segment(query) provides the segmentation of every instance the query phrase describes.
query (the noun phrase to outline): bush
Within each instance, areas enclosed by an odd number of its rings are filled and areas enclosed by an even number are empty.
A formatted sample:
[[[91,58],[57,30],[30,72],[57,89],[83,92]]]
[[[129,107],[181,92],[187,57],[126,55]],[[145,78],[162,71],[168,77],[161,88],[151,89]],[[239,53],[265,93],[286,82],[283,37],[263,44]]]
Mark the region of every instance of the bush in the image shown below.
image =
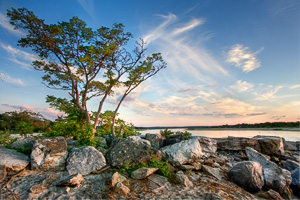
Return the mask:
[[[191,137],[191,133],[186,131],[184,132],[178,131],[175,133],[170,130],[166,129],[162,131],[161,129],[160,133],[161,135],[167,138],[171,138],[179,135],[183,136],[183,137],[186,141],[189,137],[190,135]]]
[[[0,132],[0,145],[7,146],[9,147],[13,142],[17,141],[17,138],[12,138],[11,139],[10,134],[7,130],[6,132],[2,131],[4,132]]]

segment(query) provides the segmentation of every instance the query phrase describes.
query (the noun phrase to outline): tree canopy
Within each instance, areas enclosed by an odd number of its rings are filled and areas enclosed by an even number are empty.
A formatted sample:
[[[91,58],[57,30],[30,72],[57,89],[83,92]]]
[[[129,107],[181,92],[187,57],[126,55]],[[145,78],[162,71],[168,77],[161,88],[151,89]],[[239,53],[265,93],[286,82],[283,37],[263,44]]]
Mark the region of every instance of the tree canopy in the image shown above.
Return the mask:
[[[102,27],[96,30],[87,27],[86,23],[77,17],[74,17],[67,22],[59,22],[56,24],[46,24],[44,20],[40,19],[32,12],[25,8],[15,9],[8,10],[7,15],[10,19],[10,23],[17,29],[24,29],[27,33],[26,37],[22,38],[18,41],[18,45],[25,48],[30,48],[41,58],[32,63],[35,69],[44,72],[43,83],[50,88],[68,91],[71,101],[66,100],[62,104],[62,99],[51,96],[46,99],[51,105],[66,112],[64,105],[67,101],[73,105],[67,108],[76,108],[76,112],[80,111],[84,116],[86,131],[90,131],[94,132],[99,122],[99,117],[102,111],[103,105],[108,96],[113,94],[114,89],[118,87],[125,87],[125,92],[115,111],[115,117],[120,106],[126,96],[144,81],[153,76],[167,66],[160,53],[156,53],[146,56],[146,48],[143,40],[137,41],[134,49],[131,53],[125,49],[128,42],[132,37],[131,33],[124,31],[124,24],[113,24],[112,28]],[[90,111],[87,106],[87,102],[95,97],[100,97],[98,108],[92,120]]]

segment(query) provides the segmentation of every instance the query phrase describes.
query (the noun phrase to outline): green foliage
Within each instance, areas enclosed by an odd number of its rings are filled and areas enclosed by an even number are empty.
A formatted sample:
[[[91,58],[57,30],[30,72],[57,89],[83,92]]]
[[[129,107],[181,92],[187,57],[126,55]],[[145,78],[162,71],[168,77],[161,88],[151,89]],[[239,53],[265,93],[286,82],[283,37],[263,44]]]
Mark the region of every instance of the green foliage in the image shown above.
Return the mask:
[[[16,127],[15,130],[16,133],[20,133],[23,137],[24,135],[26,139],[27,135],[28,134],[29,134],[33,133],[34,127],[30,124],[26,122],[20,121],[22,122],[18,122]]]
[[[24,154],[29,155],[31,154],[32,148],[26,145],[25,146],[18,148],[16,148],[16,152],[17,151]]]
[[[165,130],[161,130],[160,133],[161,135],[167,138],[171,138],[179,135],[183,136],[183,137],[186,141],[189,137],[190,135],[191,137],[191,133],[186,131],[184,132],[178,131],[175,133],[170,130],[166,129]]]
[[[10,136],[10,132],[6,131],[0,131],[0,145],[6,146],[10,147],[10,146],[13,142],[17,141],[17,138],[11,138]]]
[[[18,111],[7,112],[0,114],[0,130],[5,131],[18,131],[25,134],[29,133],[33,131],[34,132],[44,132],[50,125],[51,121],[46,119],[39,113],[34,112],[29,110],[22,110],[22,109]],[[26,129],[27,130],[22,130],[22,127]],[[30,126],[32,127],[32,131],[31,130]]]
[[[96,148],[100,146],[101,145],[100,141],[94,138],[92,133],[92,129],[89,129],[88,132],[85,131],[84,130],[80,136],[77,144],[79,145],[77,146],[94,146]]]
[[[45,133],[44,135],[49,137],[58,136],[62,136],[66,138],[78,138],[81,134],[83,130],[79,123],[76,122],[78,121],[73,120],[69,120],[61,119],[55,122],[54,122],[49,133]]]
[[[118,170],[121,173],[128,173],[129,177],[130,176],[132,172],[136,171],[138,169],[143,167],[154,168],[158,168],[158,169],[157,173],[161,175],[170,179],[174,176],[174,173],[170,172],[169,167],[170,163],[169,165],[168,161],[163,161],[155,159],[151,159],[148,163],[143,163],[136,165],[131,166],[130,167],[129,162],[125,162],[124,166]]]

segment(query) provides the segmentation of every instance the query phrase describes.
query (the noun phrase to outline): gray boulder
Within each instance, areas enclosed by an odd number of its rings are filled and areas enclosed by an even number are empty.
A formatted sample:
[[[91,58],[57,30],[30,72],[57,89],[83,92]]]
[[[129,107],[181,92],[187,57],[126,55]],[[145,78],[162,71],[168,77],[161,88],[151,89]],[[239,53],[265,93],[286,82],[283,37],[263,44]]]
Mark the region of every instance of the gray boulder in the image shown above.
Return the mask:
[[[35,142],[35,139],[33,138],[24,138],[26,139],[18,140],[13,143],[12,144],[11,148],[16,149],[26,147],[28,147],[32,149]]]
[[[164,147],[161,150],[163,154],[163,156],[167,159],[169,159],[170,163],[174,165],[175,166],[180,166],[187,163],[191,163],[195,161],[203,156],[202,150],[199,142],[198,139],[188,139],[190,140],[185,140],[175,144]]]
[[[107,156],[107,160],[112,166],[120,168],[126,165],[130,166],[150,161],[150,159],[155,158],[160,159],[162,155],[160,151],[156,149],[151,147],[150,142],[147,140],[142,139],[139,137],[135,137],[131,136],[126,139],[118,139],[113,143],[111,148]]]
[[[219,171],[215,168],[205,165],[202,165],[202,169],[205,173],[214,177],[218,180],[221,180],[222,178],[222,176],[221,176]]]
[[[144,179],[156,172],[159,169],[157,168],[152,168],[142,167],[131,173],[131,178],[138,180]]]
[[[283,138],[279,137],[271,136],[255,136],[254,139],[257,140],[260,146],[260,150],[263,154],[270,155],[283,155],[284,153],[284,147]]]
[[[19,171],[23,169],[28,165],[30,160],[29,157],[12,149],[8,149],[4,147],[0,147],[0,165],[4,165],[8,171]]]
[[[286,160],[283,165],[283,168],[286,169],[291,172],[292,181],[291,186],[292,189],[295,195],[300,196],[300,163],[290,160]]]
[[[40,170],[44,171],[51,170],[57,171],[58,170],[65,170],[65,161],[68,155],[67,148],[67,144],[64,138],[62,137],[58,137],[56,138],[49,138],[37,140],[35,141],[31,154],[31,168],[34,170]]]
[[[160,134],[151,134],[147,133],[145,136],[145,139],[149,141],[150,141],[151,144],[154,148],[159,149],[164,146],[164,141],[166,138]]]
[[[249,147],[248,146],[245,150],[248,157],[250,161],[254,161],[260,163],[263,169],[263,172],[265,181],[265,185],[267,188],[274,189],[274,190],[279,192],[284,198],[291,199],[291,195],[292,195],[291,191],[289,187],[292,181],[291,174],[288,170],[278,167],[275,163],[270,161],[266,156]]]
[[[250,147],[257,150],[261,150],[260,149],[258,142],[254,139],[253,138],[237,137],[230,137],[230,136],[226,138],[215,138],[215,139],[217,142],[217,146],[218,150],[227,151],[243,151],[246,147]]]
[[[213,155],[215,155],[215,154],[217,150],[217,141],[214,139],[208,137],[198,136],[190,136],[190,138],[197,138],[199,142],[202,149],[203,154],[205,157],[209,157]]]
[[[233,167],[228,173],[229,176],[232,181],[242,187],[246,190],[250,192],[257,192],[261,190],[264,184],[264,181],[263,170],[261,166],[258,162],[248,161],[243,161],[245,162],[240,162],[234,165]]]
[[[175,175],[175,178],[178,182],[186,187],[193,187],[193,184],[189,179],[182,171],[178,171]]]
[[[77,174],[66,176],[68,177],[64,177],[57,182],[59,183],[56,183],[56,186],[69,186],[74,187],[80,185],[83,181],[83,179],[82,175],[77,173]]]
[[[284,141],[284,149],[288,151],[300,151],[300,141]]]
[[[66,167],[69,174],[72,175],[78,173],[82,174],[83,175],[87,175],[100,169],[106,166],[106,162],[105,158],[102,153],[98,151],[98,150],[91,146],[84,146],[77,148],[73,148],[67,160],[67,167]]]

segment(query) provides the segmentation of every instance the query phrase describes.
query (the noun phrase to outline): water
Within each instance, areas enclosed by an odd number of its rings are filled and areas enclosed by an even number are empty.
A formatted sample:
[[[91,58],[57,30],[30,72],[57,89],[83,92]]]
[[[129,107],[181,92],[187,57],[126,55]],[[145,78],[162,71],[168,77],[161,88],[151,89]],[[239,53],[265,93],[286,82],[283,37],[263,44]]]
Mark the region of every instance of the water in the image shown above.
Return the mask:
[[[207,130],[208,129],[198,130],[177,129],[169,129],[174,132],[181,131],[183,132],[186,131],[190,132],[193,136],[203,136],[213,138],[221,138],[230,136],[239,137],[246,137],[251,138],[258,135],[272,136],[276,136],[283,137],[285,140],[290,141],[300,141],[300,131],[274,130],[215,130],[211,129]],[[143,134],[150,133],[159,133],[161,129],[148,129],[150,130],[138,131]]]

